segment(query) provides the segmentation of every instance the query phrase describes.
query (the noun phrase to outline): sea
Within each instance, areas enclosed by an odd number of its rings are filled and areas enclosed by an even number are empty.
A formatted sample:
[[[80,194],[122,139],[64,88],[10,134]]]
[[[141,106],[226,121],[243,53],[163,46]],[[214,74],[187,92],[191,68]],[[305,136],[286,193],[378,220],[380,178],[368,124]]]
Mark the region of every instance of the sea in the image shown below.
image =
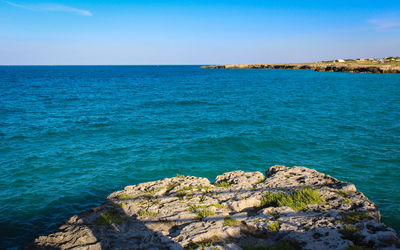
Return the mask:
[[[323,172],[341,180],[351,182],[372,201],[376,203],[381,212],[383,222],[400,232],[400,74],[361,74],[282,69],[202,69],[199,65],[188,66],[0,66],[0,248],[16,248],[32,242],[36,237],[54,232],[72,215],[101,204],[110,193],[126,186],[181,174],[207,177],[212,181],[217,175],[234,170],[265,172],[272,165],[305,166]]]

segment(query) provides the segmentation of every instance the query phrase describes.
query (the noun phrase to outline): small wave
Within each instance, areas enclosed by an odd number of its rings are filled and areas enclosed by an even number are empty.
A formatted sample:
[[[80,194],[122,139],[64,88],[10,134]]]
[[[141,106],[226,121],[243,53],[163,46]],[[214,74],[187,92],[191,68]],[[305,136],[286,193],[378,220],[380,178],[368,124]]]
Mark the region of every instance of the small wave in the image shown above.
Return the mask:
[[[182,100],[184,101],[180,101],[174,102],[178,105],[203,105],[205,104],[208,105],[212,103],[202,101],[194,100]]]
[[[161,101],[152,101],[146,102],[145,101],[144,106],[165,106],[163,105],[170,106],[184,106],[201,105],[217,105],[214,103],[209,102],[205,101],[193,100],[188,100],[170,101],[163,101],[159,100]]]
[[[24,135],[15,135],[5,138],[5,140],[23,140],[32,138],[32,137]]]

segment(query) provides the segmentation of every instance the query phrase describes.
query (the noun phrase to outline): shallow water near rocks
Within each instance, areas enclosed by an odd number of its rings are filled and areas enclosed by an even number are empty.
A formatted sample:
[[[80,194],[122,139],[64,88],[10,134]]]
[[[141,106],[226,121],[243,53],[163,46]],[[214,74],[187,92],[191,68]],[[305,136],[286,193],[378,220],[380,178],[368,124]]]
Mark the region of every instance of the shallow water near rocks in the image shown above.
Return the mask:
[[[275,70],[249,69],[225,70],[201,69],[197,66],[30,66],[26,67],[0,67],[0,248],[19,246],[29,242],[39,235],[51,233],[68,218],[74,214],[102,203],[108,194],[127,185],[183,174],[208,177],[211,181],[219,174],[233,170],[264,171],[273,165],[303,165],[355,184],[357,188],[379,206],[384,223],[400,231],[400,110],[400,75],[363,74],[320,72],[305,70]]]

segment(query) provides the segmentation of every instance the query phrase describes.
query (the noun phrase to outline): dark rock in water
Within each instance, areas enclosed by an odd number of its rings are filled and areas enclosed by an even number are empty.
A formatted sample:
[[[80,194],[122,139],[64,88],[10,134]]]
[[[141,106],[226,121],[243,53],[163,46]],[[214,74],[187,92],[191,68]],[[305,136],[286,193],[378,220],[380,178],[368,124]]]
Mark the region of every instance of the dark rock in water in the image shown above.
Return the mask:
[[[193,248],[214,249],[238,249],[257,246],[263,247],[272,246],[281,249],[362,249],[366,248],[381,249],[395,249],[400,247],[399,241],[395,231],[381,223],[378,208],[361,193],[357,191],[353,184],[340,181],[328,175],[303,167],[295,167],[273,166],[266,171],[267,179],[261,172],[250,172],[236,171],[217,176],[213,185],[205,178],[189,176],[179,176],[127,187],[123,190],[112,193],[102,205],[72,217],[55,233],[37,238],[28,248],[45,249],[49,248],[66,249],[173,249]]]

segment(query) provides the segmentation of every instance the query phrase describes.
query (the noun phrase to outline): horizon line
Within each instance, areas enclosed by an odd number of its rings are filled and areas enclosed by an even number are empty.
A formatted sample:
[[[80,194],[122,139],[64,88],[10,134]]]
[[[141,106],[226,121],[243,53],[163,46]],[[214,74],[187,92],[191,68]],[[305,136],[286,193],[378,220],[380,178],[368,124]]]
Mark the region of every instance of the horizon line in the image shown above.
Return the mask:
[[[19,66],[194,66],[213,65],[221,65],[219,64],[12,64],[8,65],[4,64],[0,64],[0,67]]]

